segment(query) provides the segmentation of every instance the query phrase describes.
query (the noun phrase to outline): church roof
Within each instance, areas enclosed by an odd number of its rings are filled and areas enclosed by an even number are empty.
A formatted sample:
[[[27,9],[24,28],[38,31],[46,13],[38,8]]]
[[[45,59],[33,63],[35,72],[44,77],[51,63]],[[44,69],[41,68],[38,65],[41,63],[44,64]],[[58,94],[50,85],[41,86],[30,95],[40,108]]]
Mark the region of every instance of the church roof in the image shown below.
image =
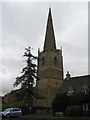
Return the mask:
[[[90,75],[87,75],[85,76],[73,77],[69,79],[71,80],[67,80],[65,79],[59,91],[59,93],[63,93],[68,91],[68,90],[72,89],[77,92],[79,92],[84,88],[90,88]]]
[[[56,49],[55,37],[54,33],[53,24],[51,10],[51,8],[49,8],[49,11],[47,23],[46,32],[44,45],[44,49],[42,50],[55,49]]]

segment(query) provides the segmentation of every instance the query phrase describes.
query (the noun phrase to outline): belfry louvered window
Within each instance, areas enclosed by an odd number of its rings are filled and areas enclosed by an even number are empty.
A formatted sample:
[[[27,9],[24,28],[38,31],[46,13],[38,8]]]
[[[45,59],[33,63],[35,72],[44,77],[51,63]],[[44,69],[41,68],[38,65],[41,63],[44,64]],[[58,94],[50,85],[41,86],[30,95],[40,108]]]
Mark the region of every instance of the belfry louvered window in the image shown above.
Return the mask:
[[[43,56],[42,61],[42,65],[46,64],[45,63],[45,58]]]
[[[57,59],[58,58],[54,57],[54,65],[57,65]]]

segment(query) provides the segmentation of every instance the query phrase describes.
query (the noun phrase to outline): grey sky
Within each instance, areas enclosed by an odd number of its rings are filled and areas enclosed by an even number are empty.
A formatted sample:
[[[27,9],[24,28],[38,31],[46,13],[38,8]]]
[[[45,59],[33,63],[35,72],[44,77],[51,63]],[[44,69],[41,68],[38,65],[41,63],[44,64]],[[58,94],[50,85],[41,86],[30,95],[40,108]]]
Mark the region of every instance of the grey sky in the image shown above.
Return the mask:
[[[2,48],[2,50],[3,54],[1,59],[2,59],[2,72],[0,72],[0,80],[2,80],[2,94],[9,92],[13,89],[13,84],[15,80],[15,79],[20,73],[25,64],[23,61],[24,60],[23,55],[25,48],[26,47],[30,46],[33,48],[32,53],[37,56],[37,52],[39,47],[42,52],[44,41],[45,33],[47,20],[49,3],[42,3],[20,2],[22,3],[14,2],[7,2],[9,3],[3,2],[2,5],[2,44],[0,44],[0,48]],[[51,5],[53,21],[55,34],[57,48],[60,48],[62,45],[63,54],[64,74],[65,76],[66,72],[66,71],[70,71],[72,77],[73,76],[80,76],[88,74],[88,3],[70,3],[63,2],[65,3],[55,2],[57,3],[52,2]]]

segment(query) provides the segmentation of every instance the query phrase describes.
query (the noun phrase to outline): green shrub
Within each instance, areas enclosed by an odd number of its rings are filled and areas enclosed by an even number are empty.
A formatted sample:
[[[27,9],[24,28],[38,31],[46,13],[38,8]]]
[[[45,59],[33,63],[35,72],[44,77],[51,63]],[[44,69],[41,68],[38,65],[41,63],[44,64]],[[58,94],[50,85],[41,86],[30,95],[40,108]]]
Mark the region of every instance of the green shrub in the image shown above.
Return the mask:
[[[29,112],[29,107],[27,106],[23,106],[25,105],[21,106],[22,113],[24,114],[28,114]]]
[[[55,114],[57,112],[65,112],[66,107],[70,104],[70,97],[68,97],[66,93],[61,93],[63,94],[58,94],[56,95],[54,101],[53,99],[52,106],[53,114]]]
[[[3,111],[8,108],[20,108],[21,107],[21,103],[16,103],[14,104],[3,104],[2,107],[2,111]]]
[[[85,110],[87,111],[83,111],[83,117],[90,117],[90,110]]]
[[[80,106],[79,105],[76,105],[72,106],[68,106],[65,111],[65,115],[69,117],[80,117],[82,114],[82,110]]]
[[[62,112],[56,112],[55,116],[56,115],[58,117],[64,117],[64,113]]]

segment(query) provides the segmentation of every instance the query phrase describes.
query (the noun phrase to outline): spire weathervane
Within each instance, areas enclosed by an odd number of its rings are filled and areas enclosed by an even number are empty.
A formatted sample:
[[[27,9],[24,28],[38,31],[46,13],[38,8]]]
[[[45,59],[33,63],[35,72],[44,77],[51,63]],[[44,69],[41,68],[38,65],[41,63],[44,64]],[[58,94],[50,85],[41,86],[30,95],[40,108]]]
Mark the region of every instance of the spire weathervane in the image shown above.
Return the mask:
[[[51,9],[51,4],[49,2],[49,9]]]

